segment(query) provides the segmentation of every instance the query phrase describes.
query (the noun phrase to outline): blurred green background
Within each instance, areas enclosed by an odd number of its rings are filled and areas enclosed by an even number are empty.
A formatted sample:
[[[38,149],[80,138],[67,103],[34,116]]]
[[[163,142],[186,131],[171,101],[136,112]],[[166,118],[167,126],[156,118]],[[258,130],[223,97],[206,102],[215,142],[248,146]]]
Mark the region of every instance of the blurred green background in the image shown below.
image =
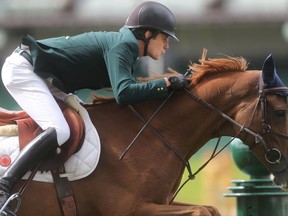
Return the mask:
[[[222,54],[234,56],[243,56],[250,62],[249,69],[260,69],[265,58],[272,52],[279,75],[286,84],[287,83],[288,53],[288,0],[188,0],[163,0],[158,2],[163,3],[171,9],[177,20],[177,36],[181,41],[177,43],[171,40],[170,47],[163,58],[158,61],[154,61],[148,58],[141,59],[137,65],[138,75],[148,75],[152,73],[163,73],[169,67],[183,73],[191,62],[196,62],[201,57],[203,47],[208,49],[208,57],[217,57]],[[127,17],[133,8],[142,1],[132,0],[111,1],[98,0],[0,0],[0,68],[6,58],[19,44],[19,40],[22,35],[30,34],[38,39],[67,35],[73,35],[89,31],[118,31],[123,25]],[[177,196],[176,201],[188,202],[196,204],[204,204],[217,206],[223,214],[231,216],[236,214],[236,207],[234,198],[224,198],[223,194],[229,192],[226,188],[231,185],[231,179],[248,179],[249,177],[239,171],[233,162],[229,147],[209,163],[207,167],[198,174],[195,180],[189,182]],[[214,140],[212,140],[191,159],[192,170],[196,171],[210,157]],[[0,81],[0,107],[12,110],[19,110],[19,107],[7,92]],[[85,100],[90,91],[84,90],[76,93]],[[186,172],[183,177],[184,182],[188,176]]]

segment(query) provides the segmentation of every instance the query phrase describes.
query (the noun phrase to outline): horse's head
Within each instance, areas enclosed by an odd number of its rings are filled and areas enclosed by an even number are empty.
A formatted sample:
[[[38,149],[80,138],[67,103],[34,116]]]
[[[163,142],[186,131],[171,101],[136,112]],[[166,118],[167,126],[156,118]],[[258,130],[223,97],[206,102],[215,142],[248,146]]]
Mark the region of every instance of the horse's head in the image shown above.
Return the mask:
[[[209,115],[210,125],[213,120],[217,125],[214,130],[213,138],[218,136],[225,135],[238,137],[249,146],[257,157],[273,174],[275,183],[284,187],[288,188],[288,150],[288,117],[287,113],[288,107],[287,103],[288,89],[281,80],[276,72],[272,55],[268,56],[263,65],[262,72],[258,70],[246,71],[247,67],[247,62],[242,57],[223,59],[205,59],[206,54],[204,52],[199,64],[192,65],[191,68],[194,73],[191,79],[191,87],[190,91],[197,95],[196,101],[200,102],[220,115],[217,120],[215,116]],[[207,102],[203,102],[199,98],[203,98]],[[227,120],[234,125],[227,124]],[[209,113],[205,113],[205,119]],[[206,130],[206,136],[209,131]]]
[[[288,95],[288,89],[277,75],[272,55],[269,55],[263,65],[262,72],[262,76],[260,76],[259,85],[259,94],[257,106],[257,111],[258,115],[253,116],[261,123],[260,130],[255,133],[259,133],[255,137],[255,144],[250,147],[266,167],[271,171],[274,176],[274,182],[277,184],[282,186],[287,189],[288,183],[288,159],[287,161],[288,153],[288,120],[287,111],[288,107],[286,98]]]

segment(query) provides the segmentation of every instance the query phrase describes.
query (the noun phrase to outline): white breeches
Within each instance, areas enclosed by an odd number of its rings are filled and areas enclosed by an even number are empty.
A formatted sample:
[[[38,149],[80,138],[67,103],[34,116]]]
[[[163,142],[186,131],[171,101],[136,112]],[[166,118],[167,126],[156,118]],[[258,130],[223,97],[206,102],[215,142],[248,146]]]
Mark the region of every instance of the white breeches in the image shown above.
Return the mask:
[[[53,86],[48,84],[48,83],[37,75],[33,70],[33,66],[22,56],[18,53],[12,53],[12,55],[7,58],[3,66],[2,71],[2,78],[4,85],[15,100],[24,111],[44,130],[50,127],[55,128],[57,135],[57,140],[59,145],[64,144],[68,139],[70,135],[70,130],[68,124],[65,119],[60,108],[59,107],[52,94],[56,91],[63,96],[62,100],[66,94],[62,92]]]

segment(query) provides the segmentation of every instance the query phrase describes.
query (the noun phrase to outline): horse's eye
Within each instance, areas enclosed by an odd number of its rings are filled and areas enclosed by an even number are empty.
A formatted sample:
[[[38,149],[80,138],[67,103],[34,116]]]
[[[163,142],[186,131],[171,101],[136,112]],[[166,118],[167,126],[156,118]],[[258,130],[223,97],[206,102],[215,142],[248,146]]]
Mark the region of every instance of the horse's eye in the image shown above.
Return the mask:
[[[286,115],[286,110],[278,110],[276,111],[275,112],[278,117],[285,117]]]

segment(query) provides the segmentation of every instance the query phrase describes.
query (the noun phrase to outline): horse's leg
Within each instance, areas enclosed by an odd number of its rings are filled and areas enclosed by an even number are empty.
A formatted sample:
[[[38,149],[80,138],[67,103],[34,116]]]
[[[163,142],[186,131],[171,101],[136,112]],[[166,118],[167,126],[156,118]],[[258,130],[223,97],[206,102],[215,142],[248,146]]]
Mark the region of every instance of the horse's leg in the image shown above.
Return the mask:
[[[219,211],[215,208],[211,206],[190,205],[186,204],[178,203],[174,203],[171,205],[159,205],[152,203],[144,203],[146,204],[142,204],[137,210],[136,209],[135,216],[148,216],[146,215],[153,216],[220,216],[220,215]]]
[[[221,215],[218,210],[218,209],[212,206],[204,205],[201,206],[205,208],[210,212],[211,215],[215,216],[219,216]],[[186,203],[177,202],[173,202],[172,205],[183,206],[191,206],[189,207],[193,206],[197,206],[195,205],[194,205]]]

